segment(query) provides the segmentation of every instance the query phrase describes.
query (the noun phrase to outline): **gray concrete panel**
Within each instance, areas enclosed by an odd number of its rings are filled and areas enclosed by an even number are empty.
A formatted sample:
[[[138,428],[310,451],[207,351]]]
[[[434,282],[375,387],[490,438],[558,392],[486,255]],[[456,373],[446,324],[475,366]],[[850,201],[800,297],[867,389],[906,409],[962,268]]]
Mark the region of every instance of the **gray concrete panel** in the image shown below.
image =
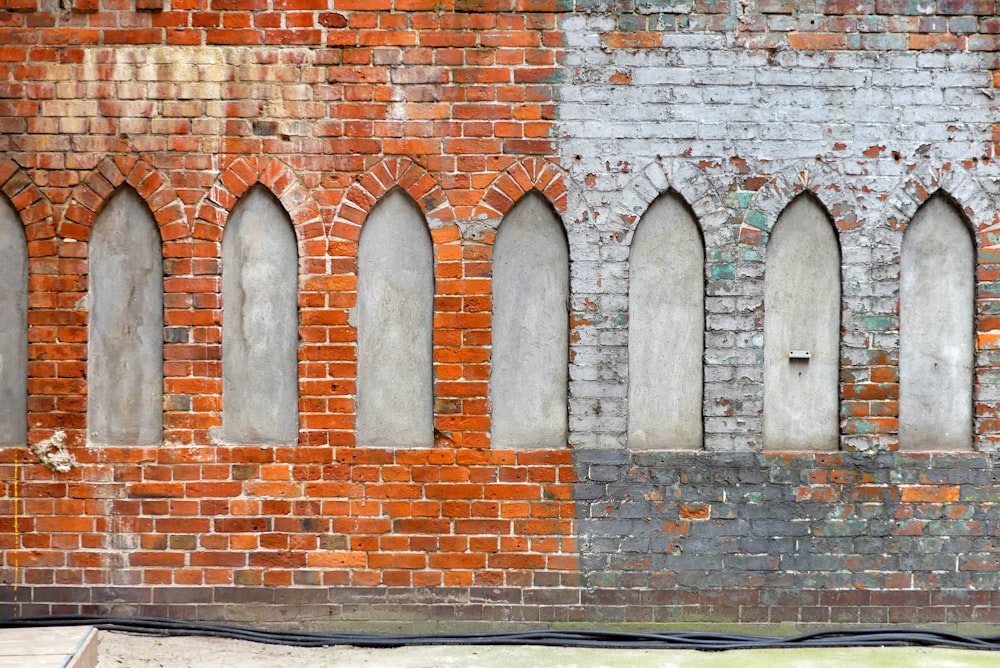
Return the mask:
[[[298,402],[297,365],[298,331],[297,289],[298,257],[295,233],[289,216],[276,198],[263,186],[257,185],[244,195],[236,205],[225,227],[222,255],[223,324],[222,341],[223,387],[223,439],[230,443],[295,443],[298,433]]]
[[[433,247],[427,225],[419,208],[402,190],[393,189],[372,209],[362,229],[358,254],[357,355],[358,361],[356,423],[357,445],[372,447],[431,447],[433,443],[433,375],[432,346],[434,283]]]
[[[802,195],[788,205],[775,224],[766,248],[765,281],[763,437],[766,450],[837,450],[839,445],[838,384],[840,315],[840,251],[834,227],[824,208],[811,195]]]
[[[20,218],[15,210],[5,198],[0,195],[0,446],[12,446],[23,445],[26,441],[27,423],[26,419],[27,401],[27,291],[28,279],[26,238]]]
[[[569,262],[566,236],[559,218],[541,195],[533,191],[525,195],[505,217],[500,225],[494,248],[493,271],[493,343],[490,388],[492,415],[492,446],[501,449],[559,448],[567,445],[567,402]]]
[[[946,197],[938,195],[927,201],[917,212],[904,233],[901,254],[900,297],[900,449],[919,451],[969,449],[972,443],[975,277],[975,247],[969,228],[961,214]]]
[[[154,445],[162,441],[163,346],[163,265],[161,239],[154,218],[145,203],[132,188],[125,187],[114,194],[97,216],[92,228],[89,249],[90,285],[89,298],[88,391],[88,429],[90,442],[127,445]]]
[[[702,447],[702,395],[704,331],[704,247],[697,223],[687,204],[674,192],[659,197],[643,216],[634,234],[630,254],[629,287],[629,341],[628,446],[633,449],[698,449]]]

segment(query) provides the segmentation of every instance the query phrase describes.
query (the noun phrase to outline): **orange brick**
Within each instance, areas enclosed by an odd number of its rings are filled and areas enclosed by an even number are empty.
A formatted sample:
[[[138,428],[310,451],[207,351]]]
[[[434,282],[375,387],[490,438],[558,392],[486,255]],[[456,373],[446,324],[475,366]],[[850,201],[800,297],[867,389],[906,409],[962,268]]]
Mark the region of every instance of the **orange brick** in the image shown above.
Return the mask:
[[[789,33],[787,37],[789,45],[794,49],[805,50],[820,50],[843,49],[846,45],[846,38],[844,34],[840,33],[813,33]]]
[[[902,502],[919,503],[954,503],[960,500],[960,488],[957,486],[930,486],[904,485],[900,488]]]

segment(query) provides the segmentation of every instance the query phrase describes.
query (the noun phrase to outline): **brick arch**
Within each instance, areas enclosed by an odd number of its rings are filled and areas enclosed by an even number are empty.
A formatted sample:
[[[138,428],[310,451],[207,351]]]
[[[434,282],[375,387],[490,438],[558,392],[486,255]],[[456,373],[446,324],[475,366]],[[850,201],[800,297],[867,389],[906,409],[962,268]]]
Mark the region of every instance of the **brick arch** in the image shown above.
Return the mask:
[[[435,291],[457,270],[460,276],[461,250],[448,250],[461,247],[461,234],[457,225],[455,212],[447,195],[435,178],[421,166],[408,158],[392,157],[384,159],[356,179],[345,193],[335,217],[330,235],[329,253],[331,265],[330,276],[326,277],[331,303],[330,319],[339,324],[336,340],[350,347],[357,346],[357,332],[353,319],[353,310],[357,304],[357,257],[361,231],[371,211],[391,190],[398,188],[415,202],[425,219],[433,246],[435,269]],[[353,350],[349,358],[337,364],[331,374],[335,378],[333,398],[348,413],[353,412],[357,366]],[[442,416],[435,414],[435,428],[448,435],[435,438],[435,442],[461,444],[465,442],[460,429],[444,424]],[[343,429],[330,435],[331,443],[355,445],[354,422],[353,417],[345,421]],[[448,306],[437,312],[442,319],[461,317],[461,307]],[[445,345],[434,342],[434,360],[439,360],[446,356]],[[447,397],[447,390],[439,385],[434,398]],[[459,269],[443,268],[448,262]],[[459,308],[455,314],[449,308]]]
[[[221,171],[212,187],[197,206],[192,232],[194,246],[206,246],[199,256],[202,260],[193,270],[198,280],[192,289],[192,300],[209,292],[216,300],[211,308],[204,308],[216,330],[214,339],[205,343],[205,357],[214,361],[222,360],[221,325],[223,321],[221,248],[224,231],[234,208],[243,196],[257,185],[263,186],[275,197],[290,219],[295,236],[298,256],[298,321],[300,358],[296,372],[300,410],[299,442],[321,442],[326,436],[309,424],[314,416],[306,416],[302,406],[312,398],[308,374],[303,372],[303,365],[316,360],[319,355],[309,347],[318,338],[324,338],[314,331],[307,332],[308,327],[321,328],[326,321],[321,312],[323,302],[326,242],[321,210],[313,195],[290,166],[272,156],[242,156],[234,159]],[[222,425],[222,364],[204,367],[197,394],[204,395],[201,423],[211,429]],[[168,388],[175,382],[185,388],[192,385],[184,379],[167,378]],[[196,434],[195,441],[207,438]],[[178,393],[191,392],[185,389]]]
[[[126,155],[104,156],[73,190],[57,226],[58,234],[62,239],[90,243],[93,224],[102,209],[119,189],[126,186],[134,190],[148,208],[157,227],[164,259],[176,253],[188,238],[190,228],[182,201],[160,171],[144,158]],[[91,321],[85,299],[88,295],[91,269],[87,247],[74,244],[60,244],[59,255],[74,262],[80,276],[73,286],[60,296],[74,307],[62,309],[61,317],[72,326],[86,329],[87,340],[76,342],[80,349],[77,353],[81,362],[87,361]],[[75,407],[58,416],[58,423],[69,426],[66,430],[73,441],[87,442],[87,403],[89,391],[86,380],[87,369],[82,363],[74,388]],[[164,261],[164,293],[172,292],[170,264]],[[163,308],[163,327],[175,326],[173,309]],[[167,437],[174,436],[165,423],[163,433]],[[48,435],[47,431],[39,431],[32,438]]]
[[[727,224],[730,218],[706,172],[690,161],[658,158],[639,171],[623,190],[621,195],[610,209],[607,224],[615,228],[612,238],[627,248],[627,253],[620,254],[621,267],[616,274],[628,277],[628,283],[621,287],[623,309],[619,316],[601,327],[606,330],[609,324],[624,333],[622,370],[617,374],[623,385],[624,409],[627,419],[624,428],[624,444],[630,449],[688,449],[700,446],[704,436],[705,345],[703,336],[687,345],[686,336],[669,347],[671,364],[684,365],[686,384],[661,377],[654,361],[667,351],[657,346],[672,333],[663,331],[662,313],[670,312],[675,319],[687,313],[691,326],[704,332],[706,317],[704,306],[706,276],[712,277],[710,249],[725,247],[730,241]],[[681,200],[694,222],[693,230],[702,253],[699,263],[688,266],[689,271],[671,277],[681,279],[680,283],[661,282],[666,276],[654,277],[646,266],[645,282],[635,280],[644,273],[637,269],[635,235],[642,226],[655,225],[646,215],[661,199],[671,196]],[[651,308],[653,304],[636,297],[655,284],[655,291],[677,295],[682,288],[687,296],[697,294],[702,303],[699,310]],[[686,260],[694,261],[694,255],[687,255],[685,259],[660,257],[659,267],[673,269]],[[682,406],[686,409],[668,416],[655,404],[662,401]],[[671,220],[667,228],[684,232],[690,230],[689,223]],[[602,336],[599,329],[580,337],[589,340]],[[663,393],[676,392],[668,402]],[[678,307],[686,306],[679,301],[671,305]],[[679,390],[686,386],[697,391]],[[588,302],[601,303],[592,297]]]
[[[52,207],[49,201],[24,170],[13,160],[9,158],[0,162],[0,188],[18,213],[24,226],[29,257],[44,256],[50,254],[45,248],[31,242],[55,238],[56,230]]]
[[[926,164],[911,171],[889,194],[879,217],[879,224],[889,233],[883,243],[895,266],[895,277],[898,283],[903,235],[910,222],[922,205],[936,195],[943,195],[960,210],[976,246],[975,329],[975,361],[973,394],[974,448],[983,451],[998,451],[1000,443],[1000,401],[992,399],[1000,389],[1000,384],[992,380],[996,368],[1000,367],[1000,317],[995,314],[997,301],[993,284],[1000,271],[1000,244],[995,240],[1000,228],[1000,204],[984,189],[975,175],[959,163],[946,162],[939,165]]]
[[[732,222],[736,244],[739,248],[732,262],[720,264],[711,272],[727,281],[739,276],[744,284],[743,305],[746,313],[753,313],[752,325],[746,329],[761,352],[757,357],[760,373],[764,373],[763,353],[766,281],[766,264],[769,236],[781,215],[793,201],[802,196],[812,197],[831,220],[839,255],[840,301],[840,329],[839,350],[841,360],[849,358],[855,351],[848,349],[858,341],[867,341],[866,321],[852,312],[851,306],[867,296],[858,292],[858,283],[845,280],[846,276],[870,271],[863,258],[867,247],[860,215],[861,209],[843,174],[833,166],[818,160],[791,162],[771,173],[756,192],[746,209],[736,212],[737,217]],[[881,417],[869,420],[867,414],[853,426],[841,427],[838,446],[843,449],[871,447],[850,441],[847,437],[864,429],[863,438],[873,442],[882,438],[884,433],[893,429],[895,425],[879,422]],[[753,400],[744,404],[750,414],[763,414],[763,395],[758,391]],[[724,398],[726,389],[721,385],[716,384],[711,387],[713,397],[706,384],[706,401]],[[838,384],[838,401],[842,403],[849,394],[848,384],[840,380]],[[763,429],[752,434],[756,447],[763,444]],[[853,253],[845,252],[848,248],[855,249]]]
[[[928,166],[914,170],[890,192],[882,211],[881,223],[901,234],[920,207],[935,194],[942,193],[961,210],[972,231],[979,253],[988,248],[996,249],[1000,247],[991,237],[1000,229],[1000,215],[997,211],[997,205],[969,171],[959,163],[946,162],[939,166]]]
[[[479,205],[474,208],[473,218],[499,218],[508,213],[519,200],[529,191],[535,190],[545,197],[561,217],[567,214],[569,206],[568,187],[562,170],[554,164],[541,158],[532,157],[518,160],[497,176],[487,189]]]
[[[28,260],[28,283],[26,287],[28,296],[28,365],[43,357],[30,342],[47,340],[44,336],[35,336],[31,330],[47,329],[52,321],[44,316],[34,323],[31,314],[52,310],[41,305],[50,302],[44,298],[45,293],[54,289],[43,273],[48,270],[46,261],[32,262],[36,258],[54,258],[57,254],[55,218],[51,204],[27,173],[13,159],[0,160],[0,188],[20,218],[24,230]],[[25,378],[28,394],[27,437],[29,443],[36,443],[52,435],[52,429],[45,423],[53,417],[48,411],[33,409],[31,400],[32,392],[38,395],[37,388],[31,388],[32,379]],[[43,364],[34,372],[34,380],[41,385],[51,382],[58,382],[55,368],[47,369]],[[36,301],[39,306],[32,306],[35,297],[44,297]]]
[[[266,187],[279,201],[291,219],[300,248],[306,241],[324,236],[322,217],[318,204],[293,170],[281,160],[268,156],[243,156],[234,160],[219,175],[208,194],[204,197],[197,211],[193,232],[195,238],[217,242],[221,242],[223,230],[234,207],[241,197],[255,185],[260,184]]]
[[[530,442],[539,449],[557,451],[565,447],[571,437],[570,400],[567,367],[572,356],[575,320],[565,312],[572,295],[574,249],[584,245],[567,224],[571,195],[563,172],[554,164],[539,158],[526,158],[513,163],[493,180],[473,214],[491,228],[478,239],[485,247],[480,249],[482,259],[490,261],[489,278],[482,286],[490,307],[488,321],[490,337],[488,382],[485,388],[491,448],[519,448]],[[498,267],[509,267],[512,263],[493,264],[498,258],[496,245],[515,210],[536,192],[550,207],[543,220],[522,223],[522,230],[554,232],[553,223],[559,226],[559,233],[552,237],[537,237],[540,264],[522,266],[513,273],[508,269],[501,274]],[[563,281],[565,271],[566,295],[558,291],[530,294],[524,292],[526,276],[557,285]],[[526,326],[544,336],[524,335],[523,311],[526,307],[535,314]],[[533,400],[524,402],[521,385],[524,381],[533,388]],[[544,405],[553,405],[554,411],[538,410]],[[508,254],[518,247],[507,247]]]
[[[807,192],[815,196],[831,217],[839,238],[846,232],[861,227],[858,217],[858,204],[851,190],[847,187],[844,175],[826,163],[818,161],[810,163],[795,162],[772,176],[756,194],[744,216],[739,232],[739,243],[749,245],[765,244],[767,237],[780,215],[791,201],[800,195]]]
[[[729,217],[716,190],[704,170],[687,161],[656,161],[647,166],[626,187],[610,214],[612,223],[622,226],[617,236],[625,245],[630,245],[638,222],[651,204],[663,194],[672,191],[678,194],[691,208],[703,237],[709,242],[723,230]],[[718,243],[725,243],[725,239],[717,239]]]
[[[979,282],[990,281],[1000,269],[1000,258],[997,253],[1000,246],[995,237],[1000,231],[1000,205],[991,194],[984,189],[976,176],[958,163],[947,162],[937,167],[929,166],[915,169],[888,194],[877,221],[879,226],[885,231],[880,244],[898,267],[903,235],[907,226],[922,205],[937,194],[943,195],[960,210],[976,245],[976,266]],[[980,295],[977,287],[977,319],[981,318],[988,324],[995,320],[984,311],[989,298]],[[1000,330],[1000,320],[995,328],[991,326],[986,328]]]
[[[583,354],[592,354],[593,343],[617,331],[617,343],[601,344],[602,363],[615,370],[610,376],[619,387],[618,398],[602,397],[600,403],[589,398],[606,394],[607,377],[575,380],[574,387],[593,386],[578,393],[583,399],[572,398],[571,412],[586,415],[591,423],[601,420],[598,429],[614,439],[614,447],[624,448],[627,440],[627,425],[616,417],[628,413],[628,336],[630,321],[629,280],[606,281],[607,276],[627,278],[630,274],[630,248],[639,222],[652,203],[665,193],[673,192],[689,207],[695,218],[705,251],[706,286],[721,276],[730,276],[732,269],[726,253],[711,253],[715,249],[727,249],[732,245],[731,216],[706,172],[694,162],[681,158],[658,158],[636,170],[616,199],[582,211],[572,230],[571,253],[577,252],[582,262],[572,264],[574,292],[571,296],[572,329],[571,350],[578,348]],[[615,247],[621,247],[618,251],[601,256],[600,271],[578,271],[577,264],[585,267],[593,259],[586,257],[587,249]],[[577,194],[575,186],[570,192],[572,212],[585,208],[572,200]],[[616,405],[615,410],[607,410],[613,401]],[[706,397],[713,389],[707,386]],[[573,185],[584,187],[574,180]]]
[[[453,226],[456,217],[447,195],[433,176],[422,167],[408,158],[393,157],[384,159],[357,179],[346,192],[334,220],[331,236],[337,239],[353,242],[355,255],[362,226],[373,207],[393,188],[400,188],[417,203],[432,230]],[[439,240],[439,235],[433,235],[436,244]]]
[[[97,214],[116,189],[124,184],[131,186],[148,205],[158,226],[162,241],[174,241],[186,237],[190,231],[182,202],[163,176],[157,169],[144,159],[131,156],[116,156],[104,158],[73,191],[58,230],[60,236],[81,241],[88,241],[92,224]]]

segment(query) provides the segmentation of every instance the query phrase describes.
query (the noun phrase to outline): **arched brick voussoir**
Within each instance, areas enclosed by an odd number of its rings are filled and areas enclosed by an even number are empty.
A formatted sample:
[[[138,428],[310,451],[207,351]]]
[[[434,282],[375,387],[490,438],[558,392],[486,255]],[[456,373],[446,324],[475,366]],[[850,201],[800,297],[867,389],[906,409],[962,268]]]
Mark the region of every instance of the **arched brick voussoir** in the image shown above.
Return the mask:
[[[739,243],[747,245],[765,244],[767,237],[780,215],[791,201],[807,191],[815,196],[831,217],[839,234],[860,228],[864,222],[859,218],[858,203],[852,191],[847,187],[844,175],[826,163],[801,161],[789,165],[772,176],[756,194],[753,201],[744,216],[739,232]]]
[[[569,204],[569,194],[565,175],[558,166],[544,159],[533,157],[517,161],[497,177],[487,189],[483,199],[473,212],[473,218],[497,219],[505,215],[524,194],[532,190],[539,191],[562,217],[567,213]]]
[[[269,189],[279,201],[291,219],[300,248],[306,241],[324,236],[322,215],[318,204],[293,170],[279,159],[268,156],[241,156],[232,161],[221,173],[198,207],[193,232],[194,238],[211,241],[221,242],[224,227],[234,207],[241,197],[255,185],[260,184]]]
[[[616,227],[613,237],[630,246],[638,222],[652,203],[662,195],[670,191],[677,193],[690,207],[703,236],[708,242],[713,234],[718,235],[729,219],[728,212],[706,172],[688,161],[664,161],[651,162],[624,189],[621,196],[609,211],[609,219]],[[718,246],[725,243],[726,236],[715,241]]]
[[[56,234],[55,223],[51,204],[27,173],[15,162],[9,158],[0,162],[0,189],[9,200],[20,216],[28,243],[29,258],[43,251],[30,242],[54,238]]]
[[[360,237],[361,228],[372,208],[392,189],[398,187],[408,194],[419,206],[436,241],[442,236],[434,231],[453,225],[456,217],[454,210],[445,192],[433,176],[422,167],[408,158],[393,157],[385,159],[359,177],[347,191],[336,214],[330,234],[331,238],[356,243]]]
[[[987,249],[996,250],[1000,245],[996,240],[1000,227],[1000,215],[997,203],[970,172],[959,163],[947,162],[939,166],[928,165],[913,170],[888,196],[880,218],[883,224],[901,233],[922,205],[935,194],[942,192],[959,207],[973,228],[977,248],[980,253]],[[980,262],[987,258],[980,257]]]
[[[83,180],[74,190],[58,228],[59,236],[80,241],[88,241],[94,218],[116,189],[125,184],[133,188],[149,207],[157,224],[162,241],[174,241],[188,236],[190,230],[181,200],[160,172],[146,160],[129,156],[105,157]]]

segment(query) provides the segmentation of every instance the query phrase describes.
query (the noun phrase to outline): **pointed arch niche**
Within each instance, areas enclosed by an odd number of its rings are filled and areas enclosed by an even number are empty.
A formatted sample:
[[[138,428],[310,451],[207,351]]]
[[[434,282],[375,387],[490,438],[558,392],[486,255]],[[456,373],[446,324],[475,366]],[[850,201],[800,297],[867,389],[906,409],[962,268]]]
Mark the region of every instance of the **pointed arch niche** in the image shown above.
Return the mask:
[[[564,448],[567,442],[567,420],[569,255],[566,235],[560,220],[547,200],[534,190],[525,195],[504,217],[498,231],[493,254],[493,340],[490,392],[492,412],[492,446],[499,449]]]
[[[121,445],[152,445],[162,441],[163,356],[163,258],[160,232],[147,205],[131,187],[123,186],[108,201],[95,218],[89,239],[89,263],[88,428],[90,442]]]
[[[223,407],[223,439],[230,443],[291,443],[298,439],[298,383],[297,362],[298,340],[298,258],[295,232],[290,217],[277,199],[265,186],[257,184],[239,199],[225,226],[222,243],[222,298],[224,311],[222,329]]]
[[[431,447],[433,443],[433,361],[434,266],[432,242],[427,224],[417,204],[402,189],[394,188],[374,206],[362,227],[358,250],[357,365],[356,443],[361,447]]]
[[[629,277],[629,339],[628,442],[631,449],[697,449],[702,447],[703,431],[702,413],[704,336],[704,245],[697,222],[687,203],[675,192],[669,191],[653,202],[638,224],[631,243]]]
[[[27,323],[28,259],[26,238],[21,220],[16,211],[6,198],[0,194],[0,446],[25,445],[27,434]]]
[[[921,451],[971,449],[973,436],[973,387],[975,292],[975,245],[969,224],[956,206],[939,192],[921,206],[904,232],[901,253],[900,296],[900,377],[899,436],[901,449]]]
[[[826,211],[813,195],[806,193],[793,200],[780,215],[771,233],[766,249],[765,280],[763,439],[766,450],[808,450],[831,451],[839,448],[839,354],[841,289],[839,244],[833,223]]]

